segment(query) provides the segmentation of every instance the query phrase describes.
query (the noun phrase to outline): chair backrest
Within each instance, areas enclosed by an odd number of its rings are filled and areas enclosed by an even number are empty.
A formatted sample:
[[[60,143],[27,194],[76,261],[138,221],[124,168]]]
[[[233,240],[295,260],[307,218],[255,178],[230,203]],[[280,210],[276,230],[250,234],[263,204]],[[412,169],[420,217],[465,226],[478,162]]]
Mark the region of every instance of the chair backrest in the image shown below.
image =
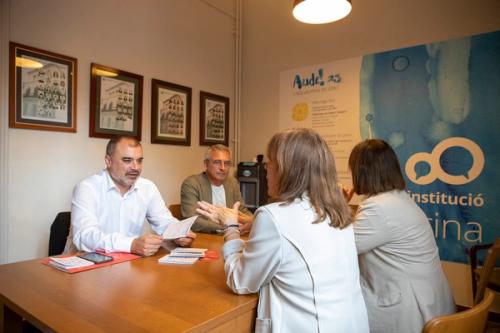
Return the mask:
[[[182,216],[181,209],[181,205],[179,204],[171,204],[168,208],[174,217],[180,220],[180,219],[184,218]]]
[[[71,219],[71,212],[60,212],[56,217],[53,222],[50,229],[49,244],[48,255],[51,256],[61,254],[64,250],[68,234],[70,229]]]
[[[474,304],[478,304],[482,300],[484,293],[485,289],[486,289],[497,260],[500,255],[500,238],[497,238],[494,244],[489,248],[485,263],[482,270],[478,284],[477,291],[474,298]]]
[[[495,296],[494,292],[486,288],[485,296],[480,303],[467,310],[450,315],[436,317],[427,322],[423,328],[422,333],[474,333],[483,332],[488,318],[488,311],[494,300]]]
[[[478,257],[480,252],[481,252],[490,248],[493,244],[479,244],[471,246],[471,247],[468,252],[469,252],[469,259],[471,267],[471,273],[472,291],[473,301],[477,292],[477,288],[479,275],[477,273],[478,266],[482,266],[482,265]]]

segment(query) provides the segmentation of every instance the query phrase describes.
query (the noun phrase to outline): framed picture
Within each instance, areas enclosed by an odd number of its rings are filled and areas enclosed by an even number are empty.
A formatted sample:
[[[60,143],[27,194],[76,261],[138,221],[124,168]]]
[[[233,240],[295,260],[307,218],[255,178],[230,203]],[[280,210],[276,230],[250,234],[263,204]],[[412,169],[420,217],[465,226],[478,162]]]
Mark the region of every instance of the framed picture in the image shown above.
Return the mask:
[[[10,41],[9,88],[9,127],[53,131],[76,132],[76,95],[77,73],[77,59],[67,56],[19,44]]]
[[[191,105],[192,89],[184,86],[154,79],[152,79],[152,89],[151,142],[155,143],[190,146],[191,138]]]
[[[89,135],[91,137],[110,138],[116,135],[126,135],[134,137],[141,141],[142,109],[142,100],[143,78],[142,76],[113,68],[92,63],[91,68],[90,114]]]
[[[202,91],[200,91],[200,145],[209,146],[215,144],[223,144],[228,146],[229,126],[229,98]]]

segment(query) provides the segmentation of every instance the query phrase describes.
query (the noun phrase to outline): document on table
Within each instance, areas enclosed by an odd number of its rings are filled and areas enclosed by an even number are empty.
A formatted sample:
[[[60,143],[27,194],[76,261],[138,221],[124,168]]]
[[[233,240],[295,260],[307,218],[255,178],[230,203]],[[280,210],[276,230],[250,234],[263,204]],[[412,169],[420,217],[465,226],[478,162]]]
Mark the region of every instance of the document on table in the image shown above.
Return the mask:
[[[69,257],[62,257],[64,258],[56,257],[51,257],[48,263],[50,265],[54,267],[62,270],[67,271],[71,269],[85,267],[94,265],[94,263],[90,261],[80,258],[76,256],[71,256]]]
[[[159,258],[158,262],[162,264],[192,264],[205,256],[207,249],[201,248],[176,248],[166,255],[160,258]]]
[[[180,222],[170,224],[164,232],[163,234],[163,238],[167,240],[178,239],[176,238],[186,237],[192,225],[198,216],[199,215],[196,215],[189,218],[179,221]]]
[[[175,257],[168,254],[163,257],[157,260],[161,264],[182,264],[187,265],[192,264],[197,261],[200,259],[196,257],[188,257],[190,258],[182,257]]]
[[[41,263],[59,269],[68,273],[75,273],[88,270],[120,263],[126,261],[142,258],[141,256],[129,253],[117,252],[112,253],[106,253],[106,255],[113,257],[112,261],[96,264],[90,261],[81,258],[76,256],[50,257],[42,259]]]
[[[204,257],[205,253],[208,250],[204,248],[184,248],[178,247],[171,251],[169,255],[172,257],[196,258],[200,258]]]

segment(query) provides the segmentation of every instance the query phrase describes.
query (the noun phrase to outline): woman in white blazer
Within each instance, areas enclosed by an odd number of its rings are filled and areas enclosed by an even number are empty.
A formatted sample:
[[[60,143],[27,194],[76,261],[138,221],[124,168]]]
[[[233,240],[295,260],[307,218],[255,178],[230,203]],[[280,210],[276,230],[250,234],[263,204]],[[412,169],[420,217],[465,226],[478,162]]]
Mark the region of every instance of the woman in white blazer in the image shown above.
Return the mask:
[[[276,133],[268,145],[267,175],[269,194],[273,202],[257,210],[249,237],[246,243],[239,238],[237,219],[237,203],[233,210],[200,202],[198,212],[226,225],[225,242],[223,252],[228,286],[237,294],[260,293],[255,332],[368,332],[368,321],[359,281],[359,271],[350,211],[337,185],[334,159],[325,141],[314,131],[307,129],[295,129]]]
[[[402,175],[397,157],[392,148],[383,140],[372,139],[363,141],[353,148],[349,160],[349,167],[352,173],[353,187],[354,192],[368,197],[359,205],[355,218],[354,230],[360,266],[362,290],[367,307],[371,332],[397,333],[420,332],[427,321],[436,316],[451,314],[456,310],[449,286],[441,267],[438,250],[430,224],[424,213],[404,190],[406,185]]]

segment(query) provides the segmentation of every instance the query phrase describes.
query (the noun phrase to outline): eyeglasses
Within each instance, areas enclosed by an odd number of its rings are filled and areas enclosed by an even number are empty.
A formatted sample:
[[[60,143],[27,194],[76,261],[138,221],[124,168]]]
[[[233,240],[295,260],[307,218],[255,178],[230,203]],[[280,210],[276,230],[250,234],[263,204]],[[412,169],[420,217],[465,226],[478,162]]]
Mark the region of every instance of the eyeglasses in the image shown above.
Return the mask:
[[[215,166],[220,167],[224,164],[224,166],[228,168],[232,166],[232,161],[228,160],[225,161],[221,160],[210,160]]]

